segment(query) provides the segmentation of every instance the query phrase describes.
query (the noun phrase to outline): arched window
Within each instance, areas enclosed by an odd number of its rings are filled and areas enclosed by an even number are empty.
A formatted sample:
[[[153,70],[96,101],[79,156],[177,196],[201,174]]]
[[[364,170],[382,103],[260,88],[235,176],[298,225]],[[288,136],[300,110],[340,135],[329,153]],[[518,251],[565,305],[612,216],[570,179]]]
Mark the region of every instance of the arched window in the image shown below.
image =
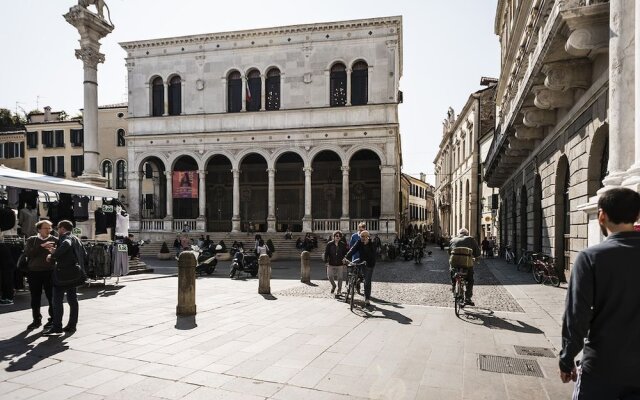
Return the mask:
[[[124,160],[120,160],[116,162],[116,189],[126,189],[127,185],[126,178],[127,170],[127,166],[125,161]]]
[[[117,132],[117,147],[122,147],[126,146],[125,135],[125,130],[123,129],[118,129]]]
[[[236,71],[232,71],[228,76],[227,81],[227,108],[228,112],[240,112],[242,108],[242,85],[241,76],[240,72]]]
[[[351,105],[363,105],[368,103],[368,67],[367,63],[363,61],[359,61],[353,65],[351,75]]]
[[[332,66],[330,74],[330,107],[345,106],[346,104],[346,94],[347,90],[346,81],[346,69],[345,65],[341,63],[338,63]]]
[[[152,82],[152,116],[162,116],[164,113],[164,86],[162,78],[156,77]]]
[[[112,178],[113,166],[111,161],[109,160],[104,160],[102,164],[102,176],[106,178],[107,180],[107,188],[111,188],[112,186]]]
[[[246,103],[247,111],[259,111],[261,107],[261,80],[260,71],[253,69],[255,70],[250,71],[247,77],[246,96]]]
[[[180,115],[182,111],[181,106],[181,88],[182,84],[180,76],[175,76],[171,78],[168,89],[168,111],[169,115]]]
[[[273,68],[268,71],[266,80],[265,84],[266,90],[266,110],[280,110],[280,70],[277,68]]]

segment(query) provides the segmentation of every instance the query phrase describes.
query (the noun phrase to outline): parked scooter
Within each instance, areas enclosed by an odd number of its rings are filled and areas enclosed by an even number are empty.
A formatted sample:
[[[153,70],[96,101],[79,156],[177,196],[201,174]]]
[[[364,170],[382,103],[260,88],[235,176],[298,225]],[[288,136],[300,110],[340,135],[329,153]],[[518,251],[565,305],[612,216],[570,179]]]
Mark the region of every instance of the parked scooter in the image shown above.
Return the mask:
[[[191,246],[192,250],[198,252],[196,271],[196,274],[201,275],[205,274],[210,275],[214,272],[217,264],[217,259],[215,256],[216,250],[220,250],[217,248],[222,246],[218,245],[214,251],[210,247],[201,249],[197,246]]]
[[[258,276],[258,270],[259,266],[257,257],[252,255],[248,255],[244,253],[244,251],[241,247],[235,254],[231,263],[230,268],[230,278],[234,278],[236,275],[240,276],[240,272],[244,272],[249,274],[253,277]]]

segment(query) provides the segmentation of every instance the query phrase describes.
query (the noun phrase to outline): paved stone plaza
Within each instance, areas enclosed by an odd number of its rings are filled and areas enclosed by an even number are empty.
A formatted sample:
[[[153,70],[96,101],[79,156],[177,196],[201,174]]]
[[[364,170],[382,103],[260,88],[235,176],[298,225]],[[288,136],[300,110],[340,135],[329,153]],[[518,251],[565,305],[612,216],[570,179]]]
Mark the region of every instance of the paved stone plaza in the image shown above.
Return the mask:
[[[372,309],[350,311],[346,304],[331,298],[321,263],[313,262],[311,286],[299,282],[299,262],[274,260],[271,296],[257,295],[258,279],[230,280],[226,275],[228,263],[222,262],[214,275],[197,279],[197,316],[193,319],[177,319],[175,315],[177,283],[175,263],[149,260],[157,273],[123,278],[119,283],[81,289],[80,324],[75,334],[49,338],[24,330],[31,317],[28,294],[17,295],[16,306],[0,308],[0,398],[5,399],[282,399],[555,399],[568,398],[573,386],[559,383],[556,358],[516,355],[514,345],[551,348],[556,354],[559,346],[560,322],[565,289],[534,285],[531,276],[499,261],[488,260],[476,269],[476,307],[468,309],[465,317],[458,319],[447,301],[446,258],[441,250],[433,248],[433,257],[417,267],[411,262],[379,263],[374,277]],[[480,354],[537,360],[544,378],[483,371],[478,367]]]

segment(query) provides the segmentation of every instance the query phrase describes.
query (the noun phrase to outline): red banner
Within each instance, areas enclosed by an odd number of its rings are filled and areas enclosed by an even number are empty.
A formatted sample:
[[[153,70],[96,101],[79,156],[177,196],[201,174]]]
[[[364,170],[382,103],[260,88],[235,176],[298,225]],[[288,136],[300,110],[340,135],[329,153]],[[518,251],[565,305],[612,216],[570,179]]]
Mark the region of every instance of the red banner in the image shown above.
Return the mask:
[[[199,198],[198,187],[198,173],[195,171],[173,171],[172,180],[172,188],[173,198]]]

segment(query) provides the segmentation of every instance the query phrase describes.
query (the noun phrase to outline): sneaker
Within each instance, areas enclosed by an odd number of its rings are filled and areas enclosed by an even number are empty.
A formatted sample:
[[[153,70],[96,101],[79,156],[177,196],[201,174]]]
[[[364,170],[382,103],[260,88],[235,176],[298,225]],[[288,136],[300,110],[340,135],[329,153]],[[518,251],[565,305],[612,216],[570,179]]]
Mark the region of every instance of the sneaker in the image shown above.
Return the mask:
[[[42,331],[42,335],[49,336],[47,335],[62,334],[63,332],[63,330],[59,328],[52,328],[54,327],[47,329]]]
[[[27,330],[31,330],[36,329],[41,326],[41,320],[34,320],[32,323],[27,326]]]
[[[340,294],[335,294],[334,297],[335,299],[339,299],[340,298]]]
[[[72,326],[65,326],[62,330],[63,332],[70,333],[75,333],[76,331],[76,327]]]
[[[368,307],[372,304],[370,302],[369,300],[365,300],[365,306]]]
[[[47,323],[44,324],[43,329],[47,329],[51,328],[51,327],[53,324],[52,320],[53,319],[49,318]]]
[[[470,306],[475,306],[475,303],[470,299],[465,299],[465,303],[463,304]]]
[[[0,305],[4,306],[13,305],[14,303],[14,301],[10,299],[0,299]]]

